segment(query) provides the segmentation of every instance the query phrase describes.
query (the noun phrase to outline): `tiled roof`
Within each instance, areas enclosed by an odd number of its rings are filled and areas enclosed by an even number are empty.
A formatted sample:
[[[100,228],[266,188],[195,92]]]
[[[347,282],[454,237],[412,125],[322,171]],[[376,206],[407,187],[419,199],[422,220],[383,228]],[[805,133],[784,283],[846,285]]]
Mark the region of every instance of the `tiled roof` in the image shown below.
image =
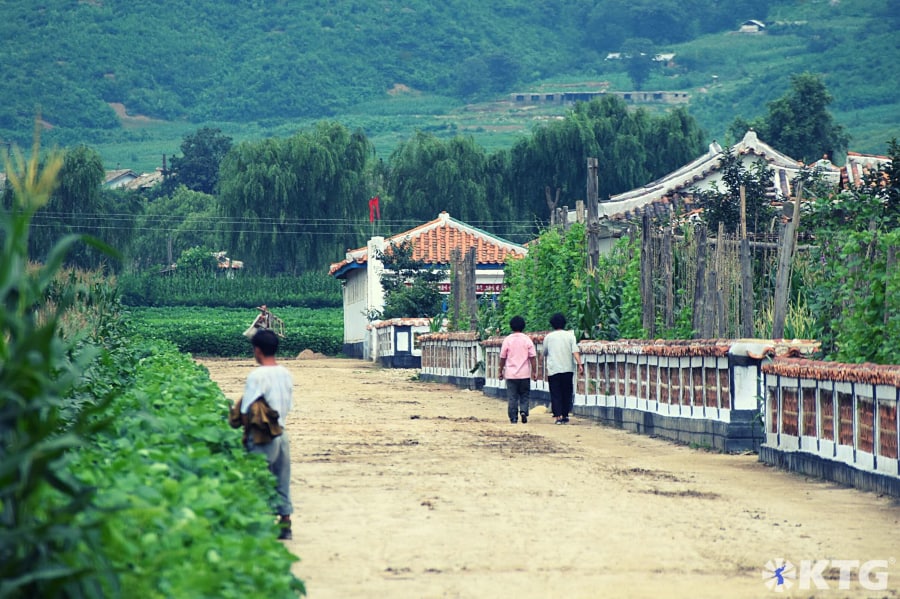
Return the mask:
[[[853,152],[848,152],[846,164],[842,172],[841,183],[843,187],[855,187],[863,184],[865,177],[880,168],[885,166],[891,162],[891,158],[887,156],[864,154]]]
[[[721,168],[722,148],[713,141],[707,153],[692,162],[649,184],[612,197],[607,201],[599,202],[600,214],[615,222],[639,220],[646,211],[652,216],[671,215],[674,211],[689,212],[697,208],[694,202],[692,190],[703,187],[703,183]],[[844,167],[837,167],[824,158],[810,165],[804,165],[759,140],[755,132],[751,130],[731,150],[736,155],[749,155],[764,159],[774,172],[773,183],[768,194],[774,205],[779,205],[782,200],[792,195],[791,183],[804,168],[816,167],[821,170],[826,180],[836,185],[857,185],[861,183],[863,176],[890,161],[888,157],[848,152],[847,163]],[[576,216],[570,211],[569,220]]]
[[[503,265],[510,254],[524,256],[527,251],[524,247],[495,236],[450,217],[448,213],[442,212],[437,219],[386,239],[385,246],[409,240],[413,243],[413,259],[429,264],[450,264],[452,250],[459,249],[464,253],[473,246],[476,251],[476,263],[480,265]],[[333,275],[346,266],[354,263],[361,265],[368,261],[368,247],[348,251],[346,258],[342,261],[331,264],[329,274]]]

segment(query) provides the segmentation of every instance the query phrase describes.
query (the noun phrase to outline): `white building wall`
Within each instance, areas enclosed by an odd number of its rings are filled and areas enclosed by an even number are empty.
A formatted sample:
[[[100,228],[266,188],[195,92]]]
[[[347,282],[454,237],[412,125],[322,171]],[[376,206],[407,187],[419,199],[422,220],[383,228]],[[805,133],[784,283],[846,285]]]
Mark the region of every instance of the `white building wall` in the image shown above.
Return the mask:
[[[367,296],[366,272],[362,269],[351,271],[347,276],[343,291],[344,303],[343,317],[344,325],[344,344],[364,342],[367,333],[366,327],[368,323],[366,318]]]

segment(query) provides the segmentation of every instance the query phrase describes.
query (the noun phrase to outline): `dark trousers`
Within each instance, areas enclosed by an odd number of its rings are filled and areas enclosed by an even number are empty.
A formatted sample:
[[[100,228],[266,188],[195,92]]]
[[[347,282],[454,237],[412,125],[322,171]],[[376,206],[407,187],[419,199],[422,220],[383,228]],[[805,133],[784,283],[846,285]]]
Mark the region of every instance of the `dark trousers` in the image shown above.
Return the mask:
[[[558,418],[567,418],[572,408],[573,402],[574,385],[573,381],[574,377],[574,372],[564,372],[548,376],[549,389],[551,400],[551,407],[553,415]]]
[[[517,422],[519,413],[521,413],[527,417],[529,412],[530,394],[531,379],[506,379],[508,406],[508,415],[511,422]]]

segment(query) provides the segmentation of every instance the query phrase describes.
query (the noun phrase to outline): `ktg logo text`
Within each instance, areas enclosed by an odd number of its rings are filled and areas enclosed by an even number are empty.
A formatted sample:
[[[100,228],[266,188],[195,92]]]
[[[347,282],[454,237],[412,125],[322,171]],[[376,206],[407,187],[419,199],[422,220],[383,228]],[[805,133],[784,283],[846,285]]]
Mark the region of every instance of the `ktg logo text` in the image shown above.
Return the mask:
[[[894,557],[888,560],[871,560],[863,562],[859,560],[801,560],[797,569],[793,563],[782,558],[775,558],[767,562],[762,572],[762,577],[767,588],[775,592],[782,592],[795,586],[802,590],[818,589],[825,590],[832,588],[835,583],[832,572],[837,571],[837,588],[844,590],[850,589],[855,585],[867,590],[885,590],[888,586],[888,569],[895,561]]]

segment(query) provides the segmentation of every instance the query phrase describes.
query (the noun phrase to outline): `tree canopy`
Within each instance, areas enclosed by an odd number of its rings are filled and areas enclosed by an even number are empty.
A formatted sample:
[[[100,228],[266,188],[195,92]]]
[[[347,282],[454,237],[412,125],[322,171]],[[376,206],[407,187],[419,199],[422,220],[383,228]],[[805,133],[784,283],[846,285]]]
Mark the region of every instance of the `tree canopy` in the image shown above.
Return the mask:
[[[748,128],[754,128],[766,142],[791,157],[808,164],[825,157],[834,160],[843,159],[849,144],[849,137],[842,125],[836,123],[828,108],[833,100],[820,75],[808,73],[791,76],[791,87],[783,96],[768,104],[767,114],[750,122],[738,118],[732,126],[732,133],[741,137]]]

